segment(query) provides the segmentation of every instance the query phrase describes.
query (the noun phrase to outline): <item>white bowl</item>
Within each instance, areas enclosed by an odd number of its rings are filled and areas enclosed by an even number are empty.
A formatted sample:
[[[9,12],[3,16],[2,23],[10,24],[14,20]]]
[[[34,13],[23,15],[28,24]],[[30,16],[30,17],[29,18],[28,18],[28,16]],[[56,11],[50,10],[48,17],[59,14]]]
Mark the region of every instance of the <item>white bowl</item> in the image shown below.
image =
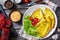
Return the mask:
[[[45,37],[42,38],[37,38],[37,39],[44,39],[44,38],[47,38],[52,35],[55,31],[57,26],[57,17],[55,13],[51,8],[46,5],[43,5],[43,4],[34,5],[34,6],[32,6],[27,9],[26,12],[24,13],[23,20],[24,20],[24,17],[25,15],[31,15],[35,9],[36,10],[37,8],[41,8],[43,10],[46,7],[52,11],[55,19],[55,25],[54,25],[54,28],[51,29],[51,31]],[[22,23],[24,22],[22,21]],[[23,24],[24,25],[24,24]],[[24,27],[24,26],[23,26]],[[23,29],[24,30],[24,29]],[[30,35],[31,36],[31,35]],[[36,38],[36,37],[35,38]]]

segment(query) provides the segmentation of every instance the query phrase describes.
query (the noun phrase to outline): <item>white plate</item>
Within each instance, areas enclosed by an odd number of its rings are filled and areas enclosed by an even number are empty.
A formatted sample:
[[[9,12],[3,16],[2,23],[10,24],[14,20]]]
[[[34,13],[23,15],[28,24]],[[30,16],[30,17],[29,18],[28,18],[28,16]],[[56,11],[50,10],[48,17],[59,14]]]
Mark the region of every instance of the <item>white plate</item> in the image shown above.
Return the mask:
[[[57,17],[55,13],[51,8],[46,5],[38,4],[39,5],[35,5],[28,8],[24,14],[24,16],[26,15],[31,15],[33,12],[34,11],[38,8],[41,8],[42,10],[46,7],[52,11],[55,19],[55,23],[54,28],[50,29],[52,30],[47,34],[48,35],[42,38],[36,38],[39,39],[43,39],[48,37],[52,35],[56,29],[57,25]],[[24,20],[24,18],[23,16],[23,20]],[[21,22],[23,23],[23,21]],[[23,27],[24,27],[24,26],[23,25]]]

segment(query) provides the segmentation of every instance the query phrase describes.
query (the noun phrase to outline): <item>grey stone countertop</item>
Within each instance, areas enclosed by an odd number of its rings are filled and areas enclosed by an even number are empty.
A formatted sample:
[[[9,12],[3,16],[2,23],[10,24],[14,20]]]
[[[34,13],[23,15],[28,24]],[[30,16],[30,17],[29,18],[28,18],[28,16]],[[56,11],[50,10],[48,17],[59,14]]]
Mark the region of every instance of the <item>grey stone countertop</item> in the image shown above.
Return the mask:
[[[57,8],[56,13],[58,19],[58,25],[57,25],[57,28],[53,35],[48,38],[42,40],[54,40],[54,38],[57,38],[56,40],[60,40],[60,7],[59,8]],[[13,24],[17,24],[14,27],[16,29],[16,32],[18,33],[21,27],[22,27],[22,25],[18,25],[18,24],[14,23]],[[11,40],[26,40],[26,39],[19,36],[15,38],[11,38]],[[50,0],[50,1],[53,1],[55,3],[59,5],[60,2],[60,0]],[[5,10],[6,14],[9,16],[9,14],[11,10]],[[2,4],[2,6],[4,6],[4,3],[6,0],[3,1],[0,0],[0,4]],[[21,13],[24,13],[27,9],[21,9],[19,11],[21,11]],[[58,2],[59,2],[59,3]],[[5,8],[5,7],[4,7]],[[18,25],[18,26],[17,25]]]

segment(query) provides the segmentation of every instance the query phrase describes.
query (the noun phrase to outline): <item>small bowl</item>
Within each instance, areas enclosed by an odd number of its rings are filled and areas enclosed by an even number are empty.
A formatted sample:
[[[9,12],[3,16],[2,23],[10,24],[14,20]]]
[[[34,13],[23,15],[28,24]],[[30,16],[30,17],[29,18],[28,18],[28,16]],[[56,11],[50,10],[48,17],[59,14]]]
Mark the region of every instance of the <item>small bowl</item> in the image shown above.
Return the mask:
[[[20,19],[14,23],[20,22],[22,18],[22,16],[21,12],[17,10],[14,10],[10,12],[9,17],[12,22],[15,22],[11,20],[10,16],[12,13],[16,11],[20,13]]]
[[[4,6],[8,9],[17,9],[17,7],[12,1],[8,0],[6,2],[5,0]]]
[[[11,1],[6,1],[4,4],[4,6],[8,9],[12,8],[13,6],[13,2]]]
[[[22,0],[17,1],[19,0],[14,0],[14,2],[18,4],[22,2]]]

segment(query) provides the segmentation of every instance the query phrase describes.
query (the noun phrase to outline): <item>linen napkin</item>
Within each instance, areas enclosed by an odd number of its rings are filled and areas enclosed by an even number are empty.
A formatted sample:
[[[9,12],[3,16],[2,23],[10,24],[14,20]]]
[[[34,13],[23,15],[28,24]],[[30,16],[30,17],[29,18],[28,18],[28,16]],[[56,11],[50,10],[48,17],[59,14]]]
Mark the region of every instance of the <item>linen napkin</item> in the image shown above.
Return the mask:
[[[21,28],[20,33],[19,31],[20,36],[25,38],[29,40],[39,40],[35,38],[34,38],[31,36],[25,34],[23,28]],[[47,5],[52,9],[55,11],[56,11],[56,10],[58,6],[59,5],[53,4],[55,3],[48,1],[50,0],[44,0],[44,1],[46,4]],[[57,36],[56,34],[55,36]]]

